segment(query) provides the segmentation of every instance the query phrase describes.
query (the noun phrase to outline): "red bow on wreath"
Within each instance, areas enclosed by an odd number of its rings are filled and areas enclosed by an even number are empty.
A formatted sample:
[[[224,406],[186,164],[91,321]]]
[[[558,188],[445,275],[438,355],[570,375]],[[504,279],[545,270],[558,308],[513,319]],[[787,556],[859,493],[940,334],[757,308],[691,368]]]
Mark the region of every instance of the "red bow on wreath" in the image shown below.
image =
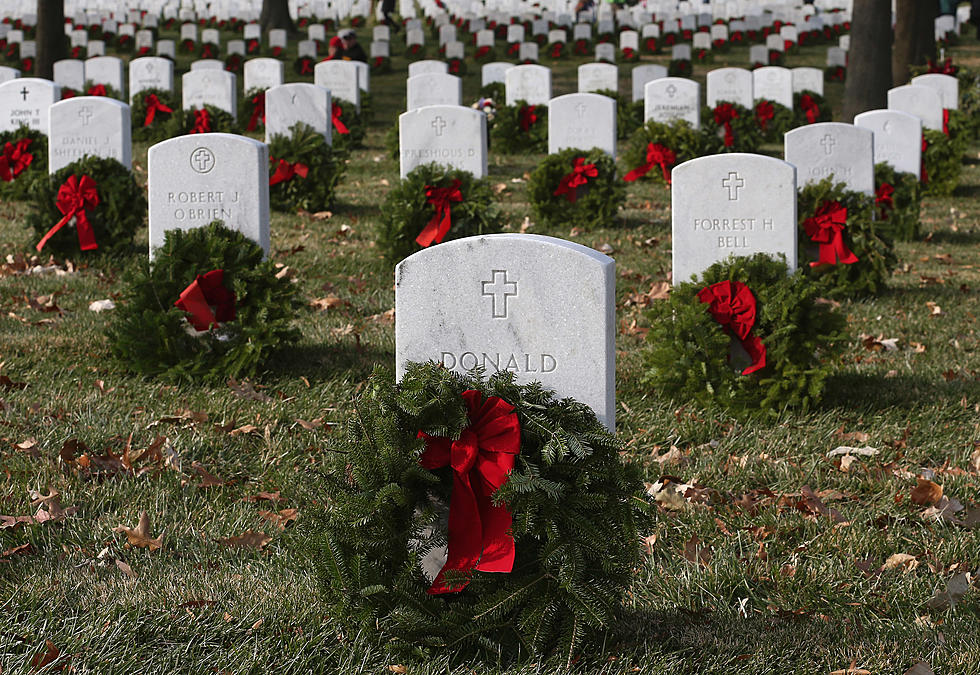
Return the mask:
[[[307,57],[300,60],[300,70],[299,74],[310,74],[314,72],[313,65],[313,60]]]
[[[475,58],[479,59],[485,56],[489,53],[490,49],[490,45],[483,45],[476,49]]]
[[[86,209],[94,209],[100,202],[95,181],[87,175],[78,176],[72,175],[59,188],[56,200],[56,206],[64,216],[60,221],[45,234],[36,246],[36,251],[41,251],[50,238],[74,217],[81,251],[93,250],[98,248],[92,227],[88,219]]]
[[[893,195],[894,191],[894,187],[887,183],[883,183],[876,189],[876,195],[875,202],[879,209],[880,218],[883,220],[888,220],[888,211],[894,208]]]
[[[204,108],[194,110],[195,119],[194,126],[190,132],[192,134],[203,133],[207,133],[211,132],[211,120],[209,111]]]
[[[342,112],[341,106],[337,103],[332,103],[332,123],[335,130],[341,134],[348,134],[349,130],[348,129],[341,120]]]
[[[920,179],[922,184],[927,184],[929,181],[928,174],[926,168],[926,152],[929,146],[928,141],[923,134],[921,146],[921,150],[920,171],[921,177]]]
[[[562,50],[564,46],[563,43],[554,43],[551,48],[550,57],[555,59],[560,58],[562,54]]]
[[[633,58],[634,54],[633,48],[629,47],[624,47],[622,51],[624,58],[628,60]]]
[[[595,164],[585,164],[585,157],[579,157],[574,160],[573,171],[566,175],[560,180],[559,185],[554,192],[554,196],[559,196],[564,195],[568,201],[574,204],[577,200],[577,188],[586,185],[589,177],[597,177],[598,173]]]
[[[734,137],[731,122],[739,117],[738,112],[732,103],[722,103],[714,108],[713,115],[716,125],[724,125],[724,145],[730,148],[734,143]]]
[[[755,107],[755,117],[763,133],[767,131],[768,123],[774,119],[774,108],[772,103],[767,100],[760,100]]]
[[[452,466],[453,478],[449,515],[447,560],[428,590],[429,594],[460,592],[467,584],[465,580],[453,586],[447,586],[443,575],[448,571],[467,573],[476,570],[486,572],[510,572],[513,568],[515,549],[513,536],[509,532],[512,526],[512,515],[505,505],[493,505],[492,495],[506,483],[520,449],[520,425],[513,406],[498,397],[490,397],[483,402],[481,392],[467,389],[462,395],[468,410],[469,425],[457,440],[431,436],[420,431],[418,437],[425,440],[426,448],[420,460],[423,467],[430,469]]]
[[[16,178],[30,165],[34,158],[33,154],[26,151],[32,140],[28,138],[24,138],[15,143],[9,142],[6,143],[2,154],[0,154],[0,180],[7,182],[11,182]]]
[[[718,323],[730,334],[736,337],[751,359],[751,365],[742,371],[742,375],[747,375],[766,367],[766,348],[759,337],[750,334],[756,320],[756,301],[750,289],[743,282],[721,281],[701,289],[698,293],[699,300],[703,303],[709,303],[708,310],[714,320]]]
[[[104,84],[95,84],[87,90],[87,95],[92,96],[107,96],[107,90]]]
[[[223,269],[216,269],[199,276],[183,290],[174,305],[189,314],[188,320],[196,331],[208,331],[212,326],[219,327],[220,323],[234,320],[236,296],[223,285]]]
[[[246,128],[247,131],[254,131],[257,126],[260,119],[264,125],[265,123],[265,92],[260,92],[251,99],[253,106],[251,116]]]
[[[835,265],[839,262],[843,264],[851,264],[858,262],[858,258],[848,248],[844,242],[842,234],[847,218],[847,209],[836,201],[823,203],[817,210],[814,216],[804,220],[804,230],[811,240],[819,244],[819,261],[809,263],[813,267],[823,264]]]
[[[538,116],[535,114],[536,106],[523,105],[519,112],[519,123],[520,129],[524,132],[528,132],[531,126],[538,121]]]
[[[426,225],[415,240],[421,247],[427,247],[434,243],[441,243],[451,226],[451,203],[463,201],[461,192],[459,188],[461,183],[460,179],[454,179],[448,187],[442,188],[426,185],[425,190],[427,202],[435,208],[435,214]]]
[[[157,112],[164,113],[173,113],[173,109],[163,104],[155,94],[150,94],[145,97],[145,102],[147,110],[144,122],[144,127],[149,127],[153,122]]]
[[[202,47],[201,58],[213,58],[214,54],[212,45],[209,43],[205,43]]]
[[[808,94],[802,94],[800,100],[800,106],[804,113],[809,124],[811,124],[817,121],[820,115],[820,111],[818,106],[812,97]]]
[[[647,145],[646,163],[632,170],[625,175],[623,180],[627,182],[632,182],[647,174],[655,166],[659,166],[662,171],[664,179],[667,185],[671,185],[671,179],[670,168],[676,163],[676,156],[674,152],[666,146],[652,142]]]
[[[269,182],[270,187],[282,182],[291,180],[297,175],[304,179],[307,177],[309,170],[308,166],[299,162],[291,163],[284,159],[279,159],[277,167]],[[275,163],[277,160],[271,157],[271,161]]]
[[[949,126],[950,112],[948,108],[943,108],[942,119],[942,130],[944,134],[948,137],[950,136]]]

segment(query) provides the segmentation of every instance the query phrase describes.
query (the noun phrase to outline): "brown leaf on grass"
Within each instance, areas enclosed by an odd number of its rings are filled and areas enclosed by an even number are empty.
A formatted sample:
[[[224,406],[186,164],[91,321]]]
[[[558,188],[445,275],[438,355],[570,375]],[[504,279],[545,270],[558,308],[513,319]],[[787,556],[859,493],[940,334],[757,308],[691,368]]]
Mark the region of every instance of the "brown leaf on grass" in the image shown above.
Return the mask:
[[[935,675],[933,669],[924,661],[920,661],[914,665],[903,674],[905,675]]]
[[[932,481],[918,476],[916,487],[911,490],[911,499],[913,503],[923,506],[929,506],[935,504],[943,495],[943,488],[939,485]]]
[[[882,569],[886,570],[895,569],[901,569],[906,572],[912,571],[918,567],[919,563],[918,559],[913,555],[902,553],[894,553],[885,562]]]
[[[712,557],[711,547],[703,544],[697,535],[693,535],[685,544],[683,556],[687,560],[692,563],[699,564],[700,566],[707,567]]]
[[[34,520],[40,524],[50,521],[55,522],[63,520],[67,517],[72,515],[78,511],[78,506],[67,507],[67,509],[62,507],[60,501],[60,493],[49,487],[49,493],[46,495],[31,489],[30,494],[32,501],[32,506],[37,506],[38,509],[34,516]]]
[[[657,533],[654,533],[642,539],[642,543],[644,552],[648,555],[652,555],[655,549],[654,547],[657,541],[658,537]]]
[[[384,312],[367,317],[367,321],[384,324],[394,323],[395,311],[393,308]]]
[[[872,672],[865,669],[856,667],[856,661],[853,658],[848,668],[832,671],[829,675],[873,675]]]
[[[662,465],[682,465],[687,463],[687,458],[683,452],[673,444],[668,451],[660,455],[653,454],[652,459]]]
[[[980,473],[980,443],[975,443],[974,449],[970,457],[969,463],[969,467],[970,471],[976,473]]]
[[[342,299],[335,295],[331,295],[322,298],[312,299],[309,303],[310,306],[319,311],[324,311],[344,307],[351,306],[351,303]]]
[[[227,481],[208,472],[200,462],[194,461],[191,466],[192,470],[198,474],[202,478],[201,482],[196,485],[200,488],[220,487],[232,484],[233,481]]]
[[[35,310],[43,313],[56,312],[60,315],[63,315],[63,312],[56,302],[56,296],[52,294],[38,296],[34,298],[27,297],[26,299],[30,307]]]
[[[407,667],[402,664],[394,664],[388,666],[388,671],[395,674],[402,675],[407,673]]]
[[[836,523],[846,522],[843,517],[837,509],[829,508],[822,501],[812,490],[809,486],[805,486],[801,489],[802,499],[796,503],[797,509],[814,516],[818,515],[830,517]]]
[[[862,340],[863,347],[867,350],[876,352],[887,351],[898,351],[898,338],[884,338],[882,335],[874,336],[862,334],[858,337]]]
[[[260,551],[273,539],[264,533],[255,531],[248,531],[240,535],[231,537],[216,539],[221,544],[229,547],[238,548],[249,548]]]
[[[24,544],[10,548],[0,554],[0,559],[9,558],[18,555],[25,555],[33,552],[32,544],[29,542]]]
[[[294,508],[280,510],[279,512],[263,510],[259,511],[259,516],[271,523],[275,525],[281,530],[285,530],[286,526],[298,518],[298,509]]]
[[[298,418],[294,421],[298,424],[305,430],[315,430],[321,428],[323,425],[323,417],[319,418],[316,418],[311,421],[308,421]]]
[[[114,561],[117,568],[127,576],[130,578],[137,578],[136,574],[128,564],[121,560],[117,559]]]
[[[0,530],[7,529],[15,529],[19,526],[26,526],[35,522],[33,516],[12,516],[0,515]]]
[[[140,548],[148,548],[151,552],[162,548],[162,541],[165,531],[161,533],[159,537],[152,539],[150,533],[150,520],[147,512],[141,512],[138,525],[134,528],[130,528],[124,525],[119,525],[113,529],[113,533],[125,533],[127,537],[127,542],[129,546]]]
[[[261,500],[266,500],[276,502],[284,500],[280,495],[280,491],[274,492],[260,492],[256,494],[243,497],[242,501],[250,503],[256,503]]]
[[[259,428],[251,424],[247,424],[231,430],[229,433],[232,436],[246,435],[254,432],[259,431]]]
[[[971,588],[971,579],[970,574],[965,572],[956,574],[947,581],[944,587],[937,588],[932,597],[927,601],[926,605],[929,609],[936,610],[944,610],[957,604],[964,598]]]
[[[240,398],[264,402],[274,401],[271,397],[257,390],[249,381],[245,380],[239,382],[234,378],[229,378],[227,384],[234,394]]]
[[[0,375],[0,388],[7,390],[22,390],[27,387],[27,383],[23,382],[15,382],[11,380],[11,378],[5,375]]]
[[[36,672],[54,663],[60,657],[60,649],[50,640],[46,640],[45,650],[34,655],[31,660],[31,664],[32,672]],[[68,664],[67,658],[63,663],[54,666],[51,670],[63,670]]]
[[[665,281],[659,281],[653,283],[648,291],[635,293],[628,296],[625,302],[625,306],[636,306],[640,308],[646,308],[651,306],[655,301],[669,298],[671,287],[669,283]]]

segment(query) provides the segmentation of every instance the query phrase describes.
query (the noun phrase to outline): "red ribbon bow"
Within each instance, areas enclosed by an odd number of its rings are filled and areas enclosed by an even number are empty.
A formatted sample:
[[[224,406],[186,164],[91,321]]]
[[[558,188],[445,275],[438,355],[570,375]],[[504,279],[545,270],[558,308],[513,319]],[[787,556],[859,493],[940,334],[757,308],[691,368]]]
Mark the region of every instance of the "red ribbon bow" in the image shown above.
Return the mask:
[[[78,176],[72,175],[59,188],[56,200],[56,206],[64,216],[60,221],[45,234],[36,246],[36,251],[41,251],[50,238],[64,226],[74,217],[81,251],[93,250],[98,248],[92,227],[88,219],[86,209],[94,209],[100,202],[95,181],[87,175]]]
[[[490,45],[483,45],[477,49],[475,54],[475,58],[480,58],[484,57],[489,53],[490,49]]]
[[[596,177],[598,174],[595,164],[585,164],[585,157],[579,157],[574,160],[573,171],[563,177],[553,194],[556,196],[564,195],[569,202],[574,203],[577,201],[577,188],[586,185],[589,177]]]
[[[254,131],[257,126],[260,118],[264,126],[265,122],[265,92],[260,92],[251,99],[253,107],[250,119],[246,127],[247,131]]]
[[[708,310],[714,320],[718,323],[730,334],[735,336],[752,361],[749,367],[741,371],[744,376],[766,367],[766,348],[759,337],[751,334],[756,318],[756,301],[750,289],[743,282],[729,281],[721,281],[701,289],[698,293],[699,300],[703,303],[709,303]]]
[[[772,103],[767,100],[760,100],[755,107],[755,117],[762,131],[766,132],[769,123],[774,117],[774,108]]]
[[[189,314],[188,320],[197,331],[208,331],[212,326],[219,327],[221,322],[234,321],[236,296],[223,285],[223,269],[216,269],[199,276],[182,292],[174,305]]]
[[[194,110],[195,119],[194,126],[190,132],[191,134],[202,133],[209,133],[211,130],[211,120],[209,111],[204,108]]]
[[[519,123],[520,127],[523,132],[528,132],[531,126],[538,121],[538,116],[535,114],[536,106],[523,105],[519,112]]]
[[[459,189],[461,183],[460,179],[454,179],[448,187],[442,188],[431,186],[425,186],[427,202],[435,208],[435,214],[426,225],[415,240],[421,247],[427,247],[434,243],[441,243],[451,226],[451,202],[462,202],[462,195]]]
[[[282,182],[291,180],[297,175],[304,179],[307,177],[309,170],[308,166],[299,162],[291,163],[284,159],[279,159],[277,167],[269,182],[270,187]],[[276,158],[271,158],[271,162],[276,162]]]
[[[838,258],[841,264],[851,264],[858,262],[858,258],[848,248],[843,240],[842,232],[846,225],[847,213],[846,208],[836,201],[823,203],[817,210],[814,216],[806,219],[803,224],[806,234],[815,242],[820,244],[818,261],[810,263],[811,268],[823,264],[838,264]]]
[[[879,213],[882,220],[888,220],[888,211],[894,208],[893,195],[894,191],[894,187],[886,182],[877,187],[875,203],[879,208]]]
[[[341,120],[342,112],[341,106],[337,103],[332,103],[332,121],[333,127],[339,134],[348,134],[349,130],[348,129]]]
[[[635,181],[652,170],[654,166],[659,166],[662,171],[664,179],[667,185],[671,185],[671,179],[670,168],[676,163],[676,156],[674,152],[666,146],[652,142],[647,145],[646,163],[630,171],[624,177],[624,181],[631,182]]]
[[[11,182],[21,174],[33,161],[34,155],[28,152],[27,149],[32,142],[30,138],[24,138],[15,143],[9,142],[6,143],[2,154],[0,154],[0,180],[7,182]]]
[[[626,47],[622,49],[623,57],[628,60],[633,58],[634,54],[634,49],[630,47]]]
[[[813,124],[819,117],[820,111],[818,106],[812,97],[808,94],[802,94],[800,101],[800,105],[807,119],[808,123]]]
[[[447,560],[428,590],[428,594],[457,593],[467,586],[468,580],[452,586],[446,585],[444,576],[447,571],[470,572],[474,570],[486,572],[510,572],[513,568],[515,549],[513,536],[509,532],[512,525],[512,515],[505,505],[493,505],[492,495],[506,483],[520,449],[520,425],[513,406],[498,397],[490,397],[483,402],[481,392],[467,389],[462,395],[468,410],[469,425],[457,440],[431,436],[420,431],[417,437],[425,439],[426,448],[420,460],[423,467],[429,470],[451,465],[453,472],[453,485],[450,504]]]
[[[212,45],[206,42],[202,47],[201,58],[213,58],[214,54]]]
[[[305,57],[300,61],[300,74],[309,74],[314,72],[312,59]]]
[[[739,117],[738,112],[732,104],[728,103],[722,103],[715,107],[713,114],[716,125],[724,125],[724,145],[730,148],[734,143],[734,136],[731,124],[733,120]]]
[[[942,121],[942,130],[944,134],[948,137],[950,136],[949,125],[950,116],[950,112],[948,108],[943,108]]]
[[[921,176],[920,180],[922,184],[926,184],[929,182],[928,175],[926,168],[926,152],[929,146],[928,142],[924,135],[923,136],[921,146],[920,174]]]
[[[86,91],[89,96],[107,96],[107,92],[106,88],[104,84],[95,84]]]
[[[173,109],[163,104],[155,94],[150,94],[145,97],[145,102],[147,110],[144,122],[144,127],[149,127],[153,122],[157,112],[164,113],[173,113]]]

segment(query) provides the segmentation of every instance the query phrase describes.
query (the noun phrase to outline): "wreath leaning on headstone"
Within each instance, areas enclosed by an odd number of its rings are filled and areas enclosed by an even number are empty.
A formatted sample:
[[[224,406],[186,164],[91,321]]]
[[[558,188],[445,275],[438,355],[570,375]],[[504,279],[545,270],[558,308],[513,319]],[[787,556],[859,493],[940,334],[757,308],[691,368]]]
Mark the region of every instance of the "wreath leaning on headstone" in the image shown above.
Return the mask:
[[[649,315],[651,326],[647,339],[645,382],[666,395],[683,400],[693,400],[706,407],[717,406],[738,414],[776,414],[784,408],[807,408],[820,400],[835,354],[846,320],[827,303],[817,303],[821,290],[799,270],[788,274],[786,263],[761,253],[745,258],[733,257],[708,267],[697,282],[682,282],[672,289],[669,300],[655,303]]]
[[[125,290],[108,330],[112,352],[133,371],[146,376],[159,376],[172,380],[222,379],[253,374],[268,358],[270,354],[296,340],[299,332],[290,326],[298,305],[295,286],[286,278],[277,278],[273,262],[263,260],[263,251],[255,242],[217,222],[187,231],[177,229],[166,231],[164,244],[156,250],[153,263],[145,259],[127,277]]]
[[[876,227],[882,235],[895,241],[911,241],[919,238],[920,228],[921,186],[913,173],[897,172],[890,164],[878,162],[875,166],[875,176],[876,194],[875,201]]]
[[[245,93],[244,97],[240,103],[238,113],[238,126],[245,132],[262,131],[265,127],[265,90],[261,88],[253,88]]]
[[[382,224],[377,243],[389,264],[394,264],[424,247],[464,237],[501,232],[502,226],[501,215],[488,180],[475,178],[471,173],[432,163],[415,168],[389,192],[382,207]]]
[[[644,177],[660,182],[669,187],[671,183],[671,174],[673,167],[702,155],[703,137],[685,120],[675,120],[668,124],[651,120],[633,134],[622,156],[624,165],[628,168],[628,172],[622,177],[625,182],[632,182]]]
[[[850,297],[873,294],[882,290],[897,261],[891,240],[885,237],[874,221],[875,197],[847,190],[843,183],[834,183],[831,176],[816,183],[808,184],[800,190],[797,209],[799,222],[798,240],[800,265],[811,279],[817,280],[823,294],[832,297]]]
[[[616,123],[618,139],[628,139],[644,122],[644,101],[632,101],[615,91],[604,89],[594,93],[613,99],[616,103]]]
[[[154,143],[167,138],[167,123],[179,105],[171,91],[155,88],[140,91],[133,98],[131,112],[132,140]]]
[[[548,108],[546,104],[531,105],[522,99],[511,105],[500,106],[495,109],[491,133],[493,149],[504,154],[535,153],[547,153],[548,125]]]
[[[962,143],[946,125],[948,134],[940,130],[923,128],[921,178],[924,194],[931,196],[947,196],[953,193],[959,182],[962,169]]]
[[[478,372],[463,376],[430,364],[410,364],[400,383],[379,368],[368,382],[343,437],[336,439],[337,458],[320,484],[323,508],[311,521],[309,554],[329,606],[329,614],[351,634],[371,635],[393,654],[431,655],[438,651],[558,653],[568,667],[585,646],[599,639],[618,614],[641,558],[640,539],[653,522],[638,468],[619,457],[620,442],[600,425],[591,409],[571,399],[558,400],[537,383],[518,385],[506,370],[486,379]],[[471,457],[465,465],[455,458]]]
[[[346,171],[346,153],[336,151],[328,144],[322,135],[302,122],[291,126],[289,135],[274,135],[269,142],[270,183],[269,194],[271,208],[280,211],[293,211],[301,209],[313,212],[326,210],[334,203],[336,188]]]
[[[32,186],[34,210],[27,218],[27,223],[35,232],[38,238],[37,251],[44,249],[63,254],[74,254],[80,251],[120,251],[129,248],[136,232],[143,225],[147,204],[143,189],[136,181],[131,171],[115,159],[94,157],[85,157],[62,168],[50,176],[36,179]]]
[[[35,180],[47,177],[48,161],[48,142],[46,134],[22,125],[16,129],[0,132],[0,196],[5,200],[21,200],[30,198],[32,184]]]
[[[625,198],[625,187],[622,181],[617,179],[615,161],[603,151],[597,148],[587,150],[568,148],[558,153],[549,155],[531,172],[527,187],[527,191],[536,219],[552,227],[582,227],[607,226],[612,224]]]
[[[362,115],[358,113],[355,105],[349,101],[338,99],[332,99],[331,104],[332,142],[334,148],[340,151],[348,152],[354,149],[363,147],[363,140],[365,132],[365,123]]]
[[[224,133],[238,133],[238,126],[234,117],[226,111],[206,103],[203,108],[175,109],[166,126],[166,137],[172,137],[191,134],[219,132]]]
[[[701,117],[701,131],[704,138],[704,153],[711,154],[730,152],[755,152],[762,141],[761,131],[755,117],[754,112],[734,103],[721,101],[713,108],[704,106]]]
[[[794,109],[796,116],[795,126],[802,126],[819,122],[826,122],[832,120],[831,109],[823,96],[810,90],[799,92],[795,92],[793,96],[794,102]]]
[[[795,126],[796,117],[793,111],[780,103],[766,99],[760,99],[755,102],[753,113],[763,140],[770,142],[782,142],[783,134]]]

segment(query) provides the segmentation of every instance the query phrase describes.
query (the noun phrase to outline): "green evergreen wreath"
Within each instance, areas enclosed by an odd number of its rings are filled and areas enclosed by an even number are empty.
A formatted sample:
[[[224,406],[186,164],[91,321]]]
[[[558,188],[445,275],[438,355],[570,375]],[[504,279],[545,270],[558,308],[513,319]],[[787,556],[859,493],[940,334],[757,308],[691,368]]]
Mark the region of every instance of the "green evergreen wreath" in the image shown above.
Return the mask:
[[[46,134],[22,124],[18,129],[0,132],[0,163],[5,164],[11,180],[6,180],[7,173],[0,169],[0,197],[3,201],[10,200],[25,200],[30,198],[34,181],[46,178],[48,169],[48,140]]]
[[[506,88],[504,82],[491,82],[482,86],[479,93],[480,98],[484,98],[489,99],[495,102],[506,100]]]
[[[922,175],[923,193],[930,196],[950,196],[958,185],[962,168],[961,155],[957,143],[940,130],[928,129],[923,128]]]
[[[811,90],[806,90],[801,92],[795,92],[793,96],[796,119],[795,126],[799,127],[818,122],[832,121],[831,108],[823,96]]]
[[[883,236],[896,241],[911,241],[917,239],[920,235],[921,184],[912,173],[898,172],[888,163],[877,163],[875,167],[876,201],[876,228]],[[893,189],[889,192],[885,186],[889,186]]]
[[[333,149],[321,134],[302,122],[291,126],[289,135],[274,135],[269,142],[270,206],[277,211],[293,211],[301,209],[313,212],[326,210],[334,203],[336,187],[346,171],[346,154]],[[281,176],[290,176],[297,168],[307,172],[305,176],[298,174],[283,180],[277,180]],[[280,161],[286,162],[280,173]]]
[[[692,64],[690,59],[671,59],[668,65],[668,75],[672,77],[691,77],[692,73]]]
[[[568,227],[577,226],[587,228],[612,225],[625,199],[625,185],[617,178],[615,161],[599,148],[587,150],[568,148],[556,154],[550,154],[531,172],[527,187],[527,191],[535,216],[539,221],[552,227]],[[584,158],[584,165],[593,164],[598,174],[594,177],[589,177],[586,184],[575,190],[575,202],[570,201],[566,196],[554,194],[560,188],[564,177],[573,171],[577,158]]]
[[[103,83],[96,83],[90,80],[86,80],[83,91],[83,95],[80,91],[77,95],[99,96],[103,96],[117,100],[122,101],[124,100],[120,92],[110,85]],[[103,90],[105,93],[98,93]]]
[[[461,201],[449,201],[451,224],[443,242],[470,236],[500,232],[503,224],[501,214],[488,179],[476,179],[471,173],[429,162],[415,168],[389,192],[382,207],[382,222],[377,244],[388,262],[393,265],[422,248],[416,239],[433,219],[438,217],[436,208],[426,195],[426,187],[449,188],[458,180]]]
[[[244,96],[240,102],[238,108],[238,126],[242,133],[257,132],[261,132],[265,127],[265,90],[260,88],[251,88]],[[252,122],[253,114],[255,115],[254,123]],[[252,128],[249,129],[250,124]]]
[[[356,148],[362,148],[365,131],[365,122],[353,103],[339,99],[332,99],[332,106],[339,107],[340,113],[339,120],[347,130],[347,133],[342,133],[338,130],[338,126],[332,121],[333,126],[332,133],[332,142],[334,149],[343,152],[349,152]]]
[[[685,282],[673,287],[669,300],[655,303],[649,315],[651,329],[647,337],[648,346],[644,356],[646,369],[644,380],[654,390],[682,400],[693,400],[706,407],[717,406],[738,414],[761,414],[774,416],[785,408],[808,408],[820,400],[827,378],[834,369],[833,362],[845,324],[844,318],[826,303],[816,303],[822,290],[799,270],[787,275],[786,263],[760,253],[750,257],[732,258],[712,265],[702,274],[699,283]],[[705,287],[726,280],[746,284],[756,300],[755,319],[751,335],[759,338],[765,348],[765,367],[747,375],[740,373],[750,362],[744,352],[731,361],[733,338],[712,316],[697,294]]]
[[[706,107],[702,108],[701,123],[701,132],[704,138],[703,154],[714,154],[728,152],[755,152],[762,143],[762,136],[753,111],[747,109],[737,104],[722,101],[717,103],[715,108]],[[732,110],[736,116],[730,119],[728,123],[731,128],[731,135],[726,134],[725,124],[717,122],[716,109],[721,115],[721,110]]]
[[[875,294],[882,290],[897,261],[892,244],[877,227],[873,217],[875,198],[856,192],[846,190],[843,183],[834,183],[830,176],[817,183],[811,183],[802,188],[798,197],[799,243],[799,264],[808,277],[818,282],[822,292],[829,297],[850,297]],[[842,231],[842,243],[858,260],[850,264],[838,263],[810,266],[810,262],[818,262],[819,247],[806,232],[805,223],[825,206],[836,202],[846,210],[846,224]]]
[[[973,137],[972,121],[968,119],[962,111],[955,109],[944,109],[945,125],[954,148],[954,152],[961,158],[968,148],[968,146]]]
[[[603,95],[616,101],[617,119],[617,139],[627,139],[639,128],[643,125],[643,118],[644,110],[642,101],[633,102],[613,90],[597,90],[596,94]]]
[[[513,106],[504,105],[496,108],[492,125],[491,138],[494,150],[504,154],[537,153],[547,152],[548,130],[548,108],[546,104],[531,106],[524,100],[518,100]],[[527,130],[522,129],[522,122],[525,118],[529,124]],[[533,115],[534,120],[532,123],[529,115]]]
[[[648,148],[651,144],[663,146],[674,153],[675,161],[668,168],[668,176],[673,167],[702,155],[703,136],[691,127],[687,120],[675,120],[669,123],[662,123],[651,120],[634,132],[621,156],[627,172],[622,175],[628,177],[628,172],[647,165]],[[650,179],[665,184],[662,167],[654,166],[641,177]]]
[[[174,112],[170,117],[165,127],[166,137],[170,138],[193,133],[196,123],[197,108],[192,108],[187,110],[174,108]],[[203,108],[208,112],[210,128],[207,132],[238,133],[238,126],[234,117],[230,113],[207,103]]]
[[[621,460],[619,441],[601,426],[591,409],[571,399],[558,400],[538,383],[518,385],[506,370],[485,379],[477,370],[466,377],[431,364],[410,364],[399,385],[380,367],[368,382],[343,436],[335,439],[335,461],[319,484],[323,507],[309,522],[309,551],[332,616],[350,634],[372,635],[393,654],[426,657],[438,651],[482,651],[492,655],[524,648],[535,654],[557,652],[568,667],[586,645],[597,643],[619,613],[641,558],[639,539],[652,525],[652,515],[637,466]],[[515,558],[511,573],[474,572],[462,592],[430,595],[422,566],[422,556],[447,544],[448,534],[439,517],[452,505],[453,476],[448,468],[427,470],[420,463],[426,445],[417,432],[457,439],[471,425],[462,392],[476,390],[483,400],[496,396],[513,406],[520,428],[520,451],[506,482],[492,496],[512,514]]]
[[[180,106],[173,93],[162,89],[152,88],[139,91],[134,97],[131,106],[132,141],[154,143],[167,139],[167,121],[179,110]],[[144,126],[148,110],[148,101],[150,96],[155,96],[160,104],[171,109],[170,113],[158,110],[154,114],[150,126]]]
[[[795,127],[796,117],[794,111],[779,103],[766,99],[760,99],[755,102],[753,113],[763,140],[770,142],[781,142],[784,133]],[[767,108],[769,115],[766,114]]]
[[[85,208],[86,217],[91,227],[99,252],[120,252],[129,248],[137,230],[142,227],[147,210],[147,203],[143,188],[136,181],[131,171],[115,159],[94,157],[84,157],[60,169],[50,176],[37,178],[32,185],[34,210],[27,217],[27,223],[35,232],[39,241],[66,216],[56,205],[60,188],[74,175],[78,181],[83,176],[89,176],[95,183],[99,203],[93,208]],[[44,250],[69,255],[78,253],[80,244],[76,227],[69,221],[47,241]]]
[[[215,221],[207,226],[186,231],[175,229],[166,231],[164,245],[156,250],[152,266],[145,257],[127,276],[123,299],[115,312],[107,333],[112,351],[128,368],[145,376],[158,376],[168,380],[220,380],[254,374],[272,352],[296,340],[300,334],[290,326],[298,305],[296,287],[287,279],[276,279],[276,269],[271,261],[262,261],[263,251],[255,242]],[[191,335],[184,311],[174,306],[181,294],[198,276],[217,269],[225,271],[223,285],[235,295],[235,318],[199,335]]]

